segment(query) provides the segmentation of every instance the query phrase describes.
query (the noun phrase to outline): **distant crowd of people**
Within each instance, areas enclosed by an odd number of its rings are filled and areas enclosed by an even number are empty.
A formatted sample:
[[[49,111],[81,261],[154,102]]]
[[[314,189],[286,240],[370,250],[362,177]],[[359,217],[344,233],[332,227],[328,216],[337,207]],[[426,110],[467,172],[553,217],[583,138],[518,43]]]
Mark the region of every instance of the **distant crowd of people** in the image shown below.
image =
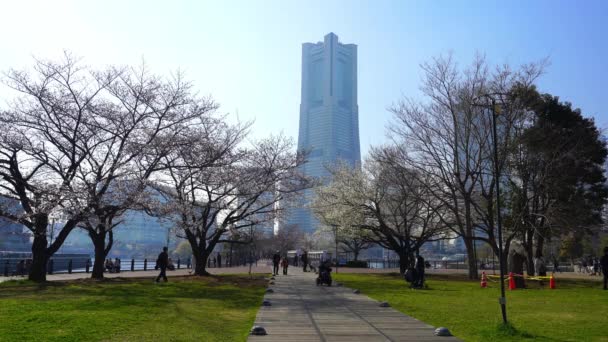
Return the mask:
[[[599,258],[597,257],[588,256],[587,258],[582,258],[579,263],[579,272],[583,273],[587,273],[592,276],[594,275],[603,276],[603,289],[608,291],[608,246],[604,248],[604,255]]]
[[[19,276],[24,276],[28,274],[31,268],[32,263],[32,259],[22,259],[17,263],[14,274],[12,275]]]
[[[120,273],[121,269],[121,259],[117,258],[116,257],[114,261],[111,260],[113,259],[106,259],[104,264],[104,268],[106,272],[113,273]]]
[[[298,267],[302,267],[303,272],[317,272],[317,267],[310,262],[309,257],[307,251],[299,251],[294,256],[292,260],[291,265]],[[280,266],[284,275],[288,275],[288,268],[290,264],[290,261],[287,255],[281,256],[280,251],[276,251],[271,258],[273,266],[273,275],[278,275]],[[323,262],[329,261],[321,257],[321,259],[317,260],[319,265],[323,264]]]
[[[586,273],[593,276],[594,275],[600,276],[603,272],[601,265],[601,257],[588,256],[580,259],[578,263],[578,273]]]

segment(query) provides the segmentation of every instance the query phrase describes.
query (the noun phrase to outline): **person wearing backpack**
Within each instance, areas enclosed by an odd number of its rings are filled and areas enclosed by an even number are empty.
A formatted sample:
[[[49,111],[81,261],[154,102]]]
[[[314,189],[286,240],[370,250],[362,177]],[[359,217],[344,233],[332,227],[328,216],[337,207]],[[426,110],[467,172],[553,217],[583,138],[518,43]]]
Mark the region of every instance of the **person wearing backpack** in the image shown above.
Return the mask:
[[[155,269],[156,269],[160,268],[160,272],[155,281],[155,282],[159,282],[162,277],[166,283],[168,280],[166,274],[167,267],[169,262],[168,261],[168,252],[167,254],[168,249],[167,247],[163,247],[163,251],[159,254],[157,259],[156,261],[156,265]]]

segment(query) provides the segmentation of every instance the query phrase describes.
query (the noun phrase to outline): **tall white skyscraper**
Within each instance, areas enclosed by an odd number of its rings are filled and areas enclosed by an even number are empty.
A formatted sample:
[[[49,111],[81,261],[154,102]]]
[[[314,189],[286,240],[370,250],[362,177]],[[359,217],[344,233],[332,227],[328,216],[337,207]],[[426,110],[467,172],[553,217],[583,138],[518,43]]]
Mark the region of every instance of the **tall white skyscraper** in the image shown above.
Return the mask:
[[[302,74],[298,150],[309,152],[308,159],[302,170],[305,175],[315,177],[326,178],[329,174],[325,167],[335,165],[339,160],[354,167],[360,163],[360,152],[357,95],[357,46],[353,44],[342,44],[334,33],[328,33],[323,42],[302,44]],[[294,210],[290,223],[298,225],[303,231],[312,232],[317,228],[318,223],[309,208],[303,207]],[[311,200],[312,191],[305,191],[306,200]]]

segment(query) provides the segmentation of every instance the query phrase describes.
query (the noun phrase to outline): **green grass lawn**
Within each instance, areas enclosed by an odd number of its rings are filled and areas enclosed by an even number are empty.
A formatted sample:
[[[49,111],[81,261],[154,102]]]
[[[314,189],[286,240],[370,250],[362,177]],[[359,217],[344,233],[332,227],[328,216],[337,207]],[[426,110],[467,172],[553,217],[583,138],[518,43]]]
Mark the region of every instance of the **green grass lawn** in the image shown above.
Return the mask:
[[[171,278],[169,283],[156,284],[150,279],[112,279],[99,282],[88,280],[38,285],[26,282],[9,282],[0,284],[0,341],[245,341],[262,301],[266,281],[259,275],[250,280],[247,276],[224,275],[205,278],[194,277]]]
[[[456,336],[467,341],[608,341],[608,291],[602,291],[600,282],[587,280],[557,280],[557,289],[551,290],[531,284],[530,289],[507,291],[507,309],[508,317],[514,329],[499,329],[502,320],[498,299],[500,292],[498,283],[490,283],[490,288],[481,289],[478,282],[467,281],[460,276],[446,276],[432,275],[428,277],[428,289],[420,290],[411,290],[400,276],[393,274],[336,274],[335,279],[352,288],[360,289],[362,293],[378,300],[388,301],[395,309],[434,326],[445,326]]]

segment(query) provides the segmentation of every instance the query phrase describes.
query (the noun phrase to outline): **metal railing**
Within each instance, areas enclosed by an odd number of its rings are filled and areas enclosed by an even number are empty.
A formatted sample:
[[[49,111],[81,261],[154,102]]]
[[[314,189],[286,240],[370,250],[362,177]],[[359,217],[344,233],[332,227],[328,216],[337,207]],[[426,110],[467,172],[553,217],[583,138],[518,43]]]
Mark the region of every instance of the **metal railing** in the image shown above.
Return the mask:
[[[443,269],[464,270],[468,269],[468,261],[438,260],[427,260],[427,268],[434,269]],[[399,268],[399,259],[369,259],[367,260],[363,260],[367,262],[367,268],[382,269],[386,269]],[[496,261],[483,262],[479,261],[477,265],[478,270],[481,271],[490,270],[488,271],[498,272],[498,262]],[[574,267],[569,263],[560,263],[558,269],[559,272],[574,272]],[[553,265],[547,265],[548,271],[553,271]]]
[[[54,274],[89,273],[92,272],[94,259],[76,258],[59,258],[53,257],[48,261],[47,268],[47,274]],[[0,276],[23,276],[28,275],[31,259],[7,257],[0,257]],[[124,271],[143,271],[154,270],[156,265],[156,259],[137,259],[134,258],[130,259],[119,259],[120,268],[114,265],[110,271],[104,267],[104,272],[113,273]],[[249,264],[242,260],[233,259],[232,262],[226,257],[219,266],[217,259],[209,258],[206,268],[224,268],[244,266]],[[192,260],[189,258],[183,260],[179,258],[171,264],[168,270],[188,269],[192,269]],[[252,263],[257,265],[257,259]]]

